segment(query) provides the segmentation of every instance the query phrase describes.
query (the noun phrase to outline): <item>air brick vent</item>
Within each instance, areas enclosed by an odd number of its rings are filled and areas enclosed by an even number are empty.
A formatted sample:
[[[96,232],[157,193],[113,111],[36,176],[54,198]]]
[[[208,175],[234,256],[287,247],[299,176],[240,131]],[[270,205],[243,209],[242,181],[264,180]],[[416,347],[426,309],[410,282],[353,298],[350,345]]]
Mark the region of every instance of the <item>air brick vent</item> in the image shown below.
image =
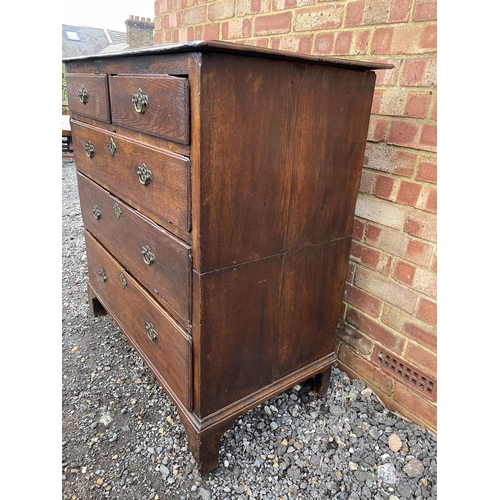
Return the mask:
[[[431,401],[435,402],[437,398],[437,386],[436,381],[424,374],[404,361],[378,348],[374,353],[374,358],[385,372],[387,372],[399,380],[407,386],[417,391]]]

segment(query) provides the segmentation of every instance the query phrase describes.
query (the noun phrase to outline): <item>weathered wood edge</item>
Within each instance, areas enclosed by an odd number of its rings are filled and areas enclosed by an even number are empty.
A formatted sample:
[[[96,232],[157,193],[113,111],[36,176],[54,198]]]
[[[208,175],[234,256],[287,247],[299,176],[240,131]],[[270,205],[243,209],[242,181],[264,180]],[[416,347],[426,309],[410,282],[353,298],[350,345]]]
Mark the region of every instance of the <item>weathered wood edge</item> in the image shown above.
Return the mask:
[[[98,59],[107,59],[126,56],[134,56],[148,54],[164,54],[199,51],[204,52],[211,52],[246,55],[253,57],[264,57],[279,60],[287,60],[318,63],[336,67],[342,67],[357,70],[371,70],[390,69],[394,67],[391,63],[374,62],[351,59],[342,59],[324,56],[302,54],[230,42],[211,40],[207,41],[201,40],[197,41],[176,43],[122,51],[113,53],[99,54],[66,58],[62,62]]]

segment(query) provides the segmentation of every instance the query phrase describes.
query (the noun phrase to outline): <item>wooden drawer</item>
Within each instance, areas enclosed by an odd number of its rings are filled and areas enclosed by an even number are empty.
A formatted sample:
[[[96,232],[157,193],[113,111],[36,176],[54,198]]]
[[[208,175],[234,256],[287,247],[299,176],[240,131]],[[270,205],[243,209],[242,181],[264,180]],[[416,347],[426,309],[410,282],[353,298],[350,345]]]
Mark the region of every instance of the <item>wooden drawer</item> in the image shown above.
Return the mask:
[[[187,78],[183,78],[164,75],[116,75],[109,78],[111,110],[113,123],[122,126],[184,144],[189,144],[189,87]]]
[[[191,409],[191,384],[192,350],[190,340],[166,313],[108,252],[86,231],[86,244],[89,273],[89,283],[103,305],[112,315],[122,330],[162,383],[172,390],[171,396],[176,395],[187,408]]]
[[[72,125],[75,160],[79,170],[160,224],[182,237],[186,238],[191,226],[189,203],[190,179],[190,162],[187,158],[157,150],[134,142],[115,134],[105,133],[99,129],[73,121]],[[146,168],[151,174],[150,181],[139,176],[138,172]],[[91,156],[85,151],[89,140],[94,150]],[[111,139],[116,149],[112,155],[108,144]],[[172,225],[178,227],[182,232],[175,231]]]
[[[106,74],[97,74],[93,75],[73,73],[67,73],[66,78],[68,97],[68,103],[72,113],[81,115],[109,123],[111,122],[108,86],[108,79]]]
[[[191,317],[191,250],[189,246],[120,200],[80,173],[77,174],[82,216],[85,226],[100,242],[168,311],[186,330],[190,329]]]

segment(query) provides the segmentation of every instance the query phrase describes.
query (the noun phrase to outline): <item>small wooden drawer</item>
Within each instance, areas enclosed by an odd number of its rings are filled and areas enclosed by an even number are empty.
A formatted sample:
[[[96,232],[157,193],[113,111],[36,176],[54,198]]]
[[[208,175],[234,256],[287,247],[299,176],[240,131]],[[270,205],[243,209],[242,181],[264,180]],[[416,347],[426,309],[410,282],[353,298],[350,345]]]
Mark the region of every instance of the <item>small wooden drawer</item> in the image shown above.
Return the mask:
[[[168,139],[183,144],[189,144],[189,87],[187,78],[183,78],[164,75],[117,75],[109,78],[112,120],[114,124],[133,129],[152,135]]]
[[[73,73],[67,73],[66,78],[68,97],[68,103],[73,115],[81,115],[109,123],[111,122],[108,86],[108,79],[106,74],[98,74],[94,75]]]
[[[191,341],[179,328],[173,320],[149,295],[125,269],[86,231],[86,247],[88,259],[89,283],[102,305],[111,313],[123,332],[163,384],[171,389],[171,396],[176,395],[187,408],[191,410],[191,378],[192,354]]]
[[[189,246],[120,200],[80,173],[77,174],[82,216],[85,226],[100,242],[168,311],[186,330],[190,330],[191,314],[191,269],[192,265],[191,250]]]
[[[189,203],[190,179],[190,160],[182,156],[157,150],[129,140],[115,134],[105,133],[99,129],[76,122],[72,123],[75,160],[79,170],[158,223],[185,239],[191,227]],[[173,225],[180,229],[180,232],[171,227]]]

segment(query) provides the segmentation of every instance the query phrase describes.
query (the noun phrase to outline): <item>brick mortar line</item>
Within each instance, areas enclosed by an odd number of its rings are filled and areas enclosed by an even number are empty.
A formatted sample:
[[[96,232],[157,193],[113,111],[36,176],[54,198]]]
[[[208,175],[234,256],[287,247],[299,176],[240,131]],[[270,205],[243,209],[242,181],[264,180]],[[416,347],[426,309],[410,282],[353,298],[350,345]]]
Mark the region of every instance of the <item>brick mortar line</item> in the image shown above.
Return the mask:
[[[398,54],[388,54],[393,57],[385,58],[390,60],[401,59],[407,60],[422,59],[437,59],[437,51],[432,52],[420,53]],[[376,54],[366,54],[375,57],[383,56],[384,55]]]
[[[358,312],[367,315],[382,324],[381,318],[382,308],[380,312],[377,317],[373,316],[350,302],[345,298],[343,298],[343,302],[348,305],[352,309]],[[354,326],[350,323],[349,324],[344,316],[343,321],[351,327],[363,334],[365,337],[369,336],[367,332],[365,332]],[[370,295],[373,295],[360,288],[353,284],[352,286],[357,288]],[[392,331],[399,335],[400,332],[389,327]],[[382,299],[378,299],[383,303],[386,303]],[[368,338],[373,339],[371,336]],[[346,313],[347,315],[347,308]]]
[[[272,8],[268,11],[251,13],[238,14],[214,20],[209,19],[208,14],[210,4],[200,4],[175,10],[168,11],[155,17],[198,9],[204,6],[206,7],[207,20],[214,22],[222,20],[245,18],[254,18],[281,14],[290,12],[293,19],[296,14],[307,10],[312,11],[321,12],[322,8],[326,8],[333,4],[321,2],[311,5],[293,6],[281,9]],[[375,27],[409,26],[418,25],[430,25],[437,24],[437,19],[417,20],[413,19],[414,13],[411,8],[408,14],[408,20],[386,22],[382,21],[377,23],[358,24],[351,26],[345,26],[347,12],[347,8],[341,8],[343,12],[341,26],[346,28],[370,26]],[[347,4],[355,2],[347,2]]]
[[[422,292],[417,290],[411,286],[405,284],[398,281],[391,276],[391,272],[387,276],[378,271],[366,266],[359,262],[351,260],[351,255],[348,261],[352,262],[355,267],[353,274],[353,280],[352,285],[369,294],[373,295],[372,293],[365,290],[355,285],[354,283],[356,272],[356,267],[359,266],[364,269],[370,272],[375,273],[382,278],[391,281],[391,283],[405,288],[409,290],[414,293],[418,296],[418,302],[422,298],[433,301],[437,303],[436,299]],[[379,297],[376,297],[384,303],[388,303],[393,307],[400,309],[404,312],[406,312],[398,306],[387,301]],[[412,316],[416,314],[417,308],[415,305],[415,310],[411,313],[406,313]],[[390,267],[391,271],[394,269],[395,263],[393,262]],[[425,270],[428,269],[424,267],[413,264],[411,265],[417,266]],[[431,272],[437,275],[437,273],[430,268],[430,272]],[[392,255],[385,252],[382,252],[388,255]],[[395,256],[394,257],[399,259],[399,257]],[[429,324],[430,326],[434,325]]]
[[[376,84],[375,91],[380,90],[378,91],[401,89],[410,91],[414,90],[416,94],[416,92],[423,92],[421,93],[428,92],[433,94],[432,98],[437,96],[438,86],[431,86],[427,85],[423,86],[408,85],[404,85],[392,84],[388,85]]]
[[[340,26],[332,28],[326,28],[315,30],[308,30],[296,31],[296,33],[316,33],[323,30],[332,32],[341,31],[371,31],[379,29],[399,27],[428,26],[437,25],[437,21],[429,20],[431,21],[420,21],[402,22],[375,24],[347,25],[341,24]],[[196,25],[203,24],[214,24],[226,22],[233,20],[248,19],[253,22],[256,19],[278,15],[281,13],[292,12],[291,23],[292,25],[297,13],[296,10],[290,9],[285,11],[280,11],[273,14],[268,14],[268,13],[249,16],[244,15],[240,16],[233,16],[211,20],[208,16],[208,11],[205,20],[197,22]],[[179,13],[183,14],[188,11],[195,9],[191,8],[177,11],[160,15],[157,17],[163,17]],[[193,26],[193,24],[184,25],[184,16],[182,16],[183,25],[184,27]]]
[[[408,343],[411,343],[420,347],[432,355],[437,355],[437,353],[408,338],[404,333],[397,331],[380,321],[381,325],[392,332],[398,337],[402,337],[403,345],[401,352],[395,352],[387,347],[382,342],[369,334],[369,333],[362,330],[348,322],[347,319],[342,319],[346,324],[360,335],[373,343],[373,348],[367,360],[371,361],[373,351],[379,347],[405,360],[409,364],[415,365],[422,372],[428,376],[433,378],[437,378],[437,376],[432,374],[427,370],[413,361],[409,361],[406,357],[406,351],[408,347]],[[363,313],[363,311],[349,303],[345,302],[353,309],[359,312]]]
[[[378,144],[382,143],[388,145],[388,135],[390,135],[390,128],[393,124],[392,122],[395,120],[399,120],[401,119],[408,122],[412,122],[412,123],[416,120],[422,120],[415,124],[422,124],[437,125],[437,120],[431,119],[417,119],[401,117],[394,117],[387,115],[382,115],[374,114],[371,116],[376,116],[384,118],[391,122],[389,125],[383,141],[372,141],[368,140],[367,142]],[[425,153],[437,153],[437,150],[427,149],[423,149],[418,147],[404,146],[405,147],[412,151],[420,152]],[[400,146],[397,144],[390,144],[394,146]]]
[[[367,266],[356,260],[352,260],[350,255],[350,260],[355,266],[359,266],[367,270],[378,274],[383,278],[390,279],[396,283],[413,291],[421,298],[423,297],[437,303],[436,299],[427,295],[424,293],[415,289],[411,286],[400,282],[393,278],[392,278],[391,274],[396,265],[395,259],[415,267],[417,267],[437,275],[430,265],[428,266],[423,266],[415,263],[405,258],[380,249],[365,242],[358,242],[358,244],[365,245],[369,249],[378,250],[380,253],[394,257],[389,269],[389,273],[386,275],[377,270]]]
[[[391,144],[388,144],[384,142],[377,142],[369,140],[367,140],[367,143],[374,145],[378,145],[383,144],[386,148],[390,149],[394,149],[411,152],[412,154],[415,150],[416,149],[410,147]],[[417,150],[421,152],[418,156],[425,155],[430,155],[437,160],[437,152],[435,151]],[[372,115],[375,116],[386,116],[384,115]],[[362,167],[365,168],[369,168],[367,167]]]
[[[352,346],[342,339],[336,336],[336,341],[343,344],[345,346],[367,361],[371,363],[371,359],[373,355],[373,351],[376,347],[376,345],[381,345],[380,342],[376,341],[371,337],[362,331],[350,324],[346,319],[341,320],[347,325],[354,330],[361,336],[369,341],[373,344],[371,351],[370,349],[370,354],[366,355],[357,350],[354,346]]]
[[[343,33],[347,31],[356,31],[352,29],[333,28],[321,30],[297,31],[289,30],[284,32],[272,33],[260,36],[254,33],[253,19],[250,20],[252,24],[251,29],[251,35],[247,37],[241,37],[231,38],[232,41],[236,42],[255,41],[262,40],[267,38],[267,45],[270,43],[269,37],[274,38],[281,38],[294,36],[297,37],[311,37],[311,43],[314,44],[317,36],[328,33]],[[437,50],[420,53],[398,54],[391,53],[383,54],[372,54],[370,48],[367,53],[359,54],[322,54],[322,55],[340,58],[345,58],[361,60],[388,60],[429,59],[437,59]],[[219,22],[202,22],[195,24],[182,25],[174,27],[165,28],[159,33],[170,31],[172,33],[177,30],[209,26],[217,24],[220,30],[223,24],[232,20],[241,19],[232,17]],[[372,41],[370,34],[368,44],[371,45]],[[315,55],[319,55],[312,51],[308,54]],[[399,69],[398,78],[400,77],[401,69]],[[431,88],[438,88],[434,87],[425,86]],[[418,88],[424,87],[414,86]]]
[[[342,321],[351,328],[355,330],[361,336],[373,342],[375,348],[378,346],[404,359],[413,365],[418,365],[413,361],[411,362],[405,358],[409,342],[410,343],[423,349],[431,355],[437,355],[437,350],[435,351],[408,337],[407,334],[398,331],[383,322],[381,318],[382,310],[380,315],[376,318],[370,315],[358,307],[357,307],[344,299],[342,301],[355,311],[361,314],[367,315],[380,323],[384,328],[388,330],[396,336],[401,337],[404,342],[401,353],[394,352],[386,346],[382,344],[380,340],[372,336],[367,332],[352,324],[344,317]],[[409,315],[422,325],[429,326],[433,326],[415,317]],[[428,375],[432,375],[425,368],[420,366],[420,370]],[[389,303],[390,306],[400,310],[400,308]],[[371,353],[368,359],[371,359],[372,355]],[[385,304],[387,301],[381,301]],[[435,328],[436,333],[437,338],[437,329]]]
[[[368,38],[368,45],[371,50],[371,45],[373,41],[373,31],[369,29],[360,27],[350,27],[328,28],[314,30],[294,31],[292,27],[285,31],[281,31],[265,35],[262,37],[271,36],[282,36],[286,35],[299,36],[310,36],[314,38],[318,35],[333,33],[335,34],[349,32],[355,33],[360,32],[369,31]],[[217,21],[204,21],[193,24],[185,24],[183,19],[180,26],[165,28],[161,31],[192,28],[199,26],[217,25],[222,26],[225,22],[235,21],[239,19],[244,20],[248,18],[243,17],[239,18],[233,17]],[[422,57],[430,54],[431,55],[437,56],[437,49],[426,49],[426,51],[421,53],[405,53],[397,54],[393,53],[381,54],[373,54],[368,50],[369,54],[364,54],[376,57],[402,58],[413,57]],[[251,18],[251,35],[242,39],[258,38],[261,36],[255,33],[254,18]],[[343,57],[351,57],[348,54]]]
[[[404,234],[405,234],[414,239],[420,242],[428,244],[433,246],[433,250],[437,250],[437,243],[417,236],[411,235],[402,231],[395,230],[389,227],[390,230]],[[378,250],[387,255],[392,255],[390,256],[398,257],[397,256],[372,245],[365,241],[353,240],[365,245],[370,248]],[[374,221],[369,221],[372,225],[378,228],[385,229],[388,227]],[[355,218],[362,220],[368,220],[361,217],[355,215]],[[431,266],[429,268],[430,271],[434,272]],[[366,234],[363,234],[363,237],[366,238]],[[433,251],[433,256],[435,253]],[[365,233],[365,230],[362,232]]]
[[[424,149],[413,148],[409,146],[400,146],[396,144],[389,144],[385,138],[384,140],[379,142],[373,141],[366,141],[372,144],[384,144],[385,146],[392,147],[404,148],[406,150],[410,152],[416,152],[416,153],[425,155],[429,154],[433,154],[437,155],[437,151],[428,150]],[[365,167],[363,168],[367,168],[369,167]],[[437,182],[435,185],[437,186]],[[421,181],[416,181],[419,182]]]
[[[417,267],[437,275],[437,272],[432,269],[432,261],[428,266],[424,266],[411,261],[404,257],[387,252],[364,241],[354,240],[360,245],[362,245],[369,249],[377,250],[382,254],[390,256],[394,258],[393,261],[396,259],[406,264]],[[396,262],[392,262],[390,266],[388,276],[375,269],[371,268],[356,260],[352,260],[350,255],[350,261],[356,266],[360,266],[366,269],[377,273],[383,277],[392,279],[397,283],[415,292],[420,298],[424,297],[432,301],[437,303],[436,299],[425,294],[417,290],[410,286],[391,278],[391,272],[395,269]]]
[[[432,117],[418,118],[406,116],[398,115],[388,115],[377,113],[371,113],[371,116],[376,117],[380,117],[390,119],[391,121],[396,120],[401,120],[407,123],[413,123],[417,125],[422,124],[437,124],[437,119]],[[415,147],[410,149],[416,149]],[[421,151],[426,151],[425,149]]]
[[[278,10],[273,10],[263,13],[237,15],[216,19],[210,19],[208,5],[200,4],[196,6],[175,10],[161,14],[154,17],[161,17],[179,13],[183,14],[186,12],[193,11],[201,7],[205,6],[205,20],[195,24],[213,24],[227,22],[231,20],[244,19],[249,19],[253,23],[255,19],[286,13],[291,13],[291,22],[292,26],[298,14],[302,11],[314,9],[315,8],[308,5]],[[349,26],[345,25],[345,17],[347,13],[345,11],[340,26],[335,28],[324,28],[329,31],[352,30],[374,30],[384,28],[424,26],[430,26],[437,25],[437,20],[427,20],[417,21],[413,20],[371,24],[362,24]],[[305,30],[304,33],[315,33],[320,30]],[[182,16],[182,23],[184,27],[195,26],[193,25],[184,25],[184,16]],[[318,12],[322,9],[318,8]]]
[[[363,166],[362,169],[371,172],[379,173],[379,175],[382,175],[398,181],[405,181],[412,182],[423,185],[423,186],[437,189],[437,184],[429,181],[416,179],[416,176],[418,172],[418,168],[415,169],[414,174],[410,177],[402,175],[392,172],[388,172],[368,167],[370,166]],[[393,202],[398,204],[405,205],[396,201],[395,201]],[[381,198],[375,195],[373,195],[380,199],[387,199],[385,198]],[[369,193],[363,192],[363,194],[372,194],[374,193]],[[419,158],[417,163],[420,163],[421,158]],[[391,199],[386,201],[392,201]],[[427,212],[430,213],[435,213],[433,212]]]
[[[366,196],[372,196],[378,200],[382,200],[386,201],[390,203],[394,203],[400,206],[406,207],[406,216],[411,211],[416,211],[421,214],[426,215],[437,217],[437,213],[425,211],[425,210],[410,206],[406,205],[402,205],[402,204],[381,198],[379,198],[372,194],[366,194]],[[366,219],[355,214],[355,218],[356,217],[361,220],[365,220],[371,222],[372,224],[376,224],[384,228],[387,228],[393,231],[400,232],[406,234],[410,237],[416,237],[409,233],[405,233],[403,229],[398,230],[393,228],[389,226],[385,226],[379,223],[375,223],[375,221],[371,221],[370,219]],[[434,245],[437,245],[437,243],[430,240],[422,240]]]
[[[379,341],[376,340],[365,332],[354,326],[350,323],[344,318],[341,320],[350,328],[356,331],[360,336],[369,341],[373,344],[372,348],[369,354],[365,355],[360,352],[353,346],[352,346],[337,336],[337,342],[342,342],[343,344],[351,349],[351,351],[355,352],[366,360],[370,362],[373,355],[373,350],[377,345],[381,345]],[[349,303],[350,302],[343,301],[357,311],[362,311],[356,308]]]

